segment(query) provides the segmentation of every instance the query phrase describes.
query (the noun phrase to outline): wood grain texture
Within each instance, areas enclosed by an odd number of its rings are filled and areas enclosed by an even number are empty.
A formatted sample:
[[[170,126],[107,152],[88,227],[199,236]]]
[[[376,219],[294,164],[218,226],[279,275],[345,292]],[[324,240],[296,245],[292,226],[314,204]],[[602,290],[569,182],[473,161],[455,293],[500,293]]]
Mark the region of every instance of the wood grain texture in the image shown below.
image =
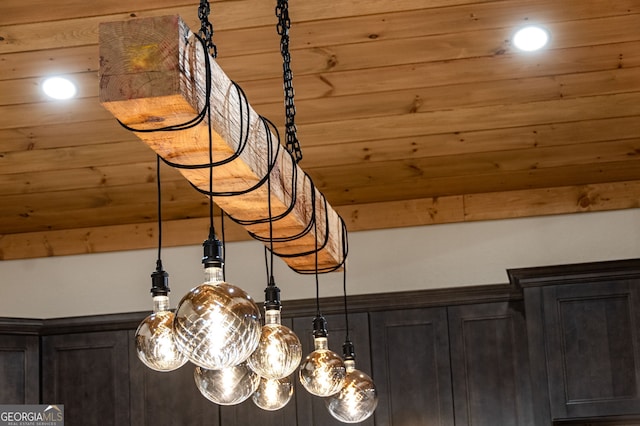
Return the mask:
[[[349,229],[355,231],[373,229],[383,229],[480,220],[537,216],[555,214],[614,210],[618,209],[637,208],[640,195],[640,187],[636,181],[605,184],[499,192],[459,196],[448,196],[396,201],[378,202],[340,206],[337,210],[344,219]],[[128,249],[154,248],[157,244],[157,222],[149,222],[148,217],[142,216],[139,223],[123,225],[110,225],[8,234],[0,236],[0,259],[14,259],[53,256],[69,254],[106,252],[122,250],[121,242],[126,239]],[[208,227],[208,219],[204,217],[168,220],[163,226],[163,246],[177,246],[200,244]],[[229,223],[227,227],[227,241],[248,240],[248,236],[242,227]],[[146,215],[154,214],[156,208],[150,204],[146,206]],[[11,222],[13,226],[20,226],[20,222]],[[120,209],[121,215],[126,212]]]
[[[191,184],[205,191],[211,186],[222,195],[216,198],[216,203],[230,216],[241,221],[258,221],[245,227],[258,238],[273,237],[273,249],[292,269],[306,272],[339,268],[343,260],[343,232],[341,220],[309,178],[280,147],[279,141],[265,122],[261,121],[245,99],[213,59],[208,62],[210,68],[205,71],[202,47],[178,16],[155,18],[101,25],[101,103],[120,121],[136,129],[151,130],[187,122],[210,101],[211,109],[205,121],[177,132],[136,133],[139,137],[165,159],[183,165],[196,165],[219,162],[212,172],[213,183],[207,168],[179,169]],[[209,100],[202,99],[210,94],[201,92],[208,83],[212,86]],[[259,221],[276,216],[272,226]]]
[[[290,1],[292,63],[297,109],[296,122],[305,157],[303,166],[336,211],[347,211],[350,230],[356,230],[603,210],[637,208],[640,197],[635,190],[640,171],[637,143],[640,139],[640,73],[639,1],[564,0],[464,1],[429,0],[305,2]],[[197,6],[182,0],[113,1],[90,5],[77,0],[57,1],[55,11],[42,1],[5,0],[0,7],[0,204],[3,208],[0,245],[6,259],[28,254],[84,253],[89,250],[138,248],[149,244],[146,238],[122,239],[87,245],[86,233],[101,234],[113,229],[147,227],[155,210],[143,188],[154,186],[148,169],[154,155],[99,105],[99,24],[178,14],[193,28],[198,28]],[[273,120],[283,133],[282,66],[273,5],[257,0],[213,1],[211,18],[220,55],[216,60],[227,75],[243,87],[255,111]],[[550,46],[541,52],[524,54],[515,49],[510,39],[516,28],[529,23],[541,23],[552,33]],[[78,99],[65,102],[50,101],[38,90],[45,76],[64,73],[79,85]],[[182,190],[167,210],[167,220],[188,224],[207,215],[197,203],[198,193],[187,196]],[[42,241],[59,241],[60,232],[75,240],[47,247]],[[168,193],[177,194],[171,186],[180,176],[167,174]],[[506,207],[508,200],[516,203],[513,211]]]

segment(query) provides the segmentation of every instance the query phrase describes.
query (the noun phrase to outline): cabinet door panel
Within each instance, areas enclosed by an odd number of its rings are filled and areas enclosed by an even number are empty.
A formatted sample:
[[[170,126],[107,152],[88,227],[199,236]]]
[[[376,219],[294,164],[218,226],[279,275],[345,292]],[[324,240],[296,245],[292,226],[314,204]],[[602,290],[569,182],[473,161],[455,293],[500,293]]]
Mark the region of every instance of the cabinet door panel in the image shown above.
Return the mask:
[[[633,414],[640,415],[640,345],[638,325],[640,321],[640,300],[637,281],[620,280],[616,281],[584,284],[551,286],[543,288],[544,318],[548,341],[547,351],[549,375],[549,390],[553,418],[567,418]]]
[[[303,388],[298,379],[297,370],[295,375],[298,424],[308,426],[337,426],[345,424],[333,418],[326,408],[324,399],[312,395]],[[349,314],[350,337],[355,346],[356,358],[356,368],[371,376],[371,362],[369,346],[369,338],[368,317],[367,313]],[[329,338],[329,348],[342,357],[342,345],[345,339],[346,327],[344,315],[327,315]],[[301,340],[303,347],[303,360],[313,349],[312,322],[313,318],[294,318],[294,330]],[[368,426],[373,426],[373,417],[358,424]]]
[[[157,372],[147,367],[138,359],[135,348],[135,331],[129,331],[130,349],[129,360],[131,371],[131,417],[132,425],[139,426],[215,426],[219,425],[219,407],[205,398],[198,390],[193,377],[194,365],[189,362],[177,370],[170,372]]]
[[[0,384],[0,404],[39,404],[39,338],[35,336],[0,335]]]
[[[450,426],[454,424],[446,308],[428,308],[371,313],[371,346],[373,357],[373,376],[379,392],[379,405],[374,415],[377,426],[404,425],[417,425]]]
[[[457,426],[513,426],[534,425],[531,390],[526,339],[526,328],[522,312],[523,308],[520,302],[502,302],[485,304],[456,306],[449,308],[449,319],[454,402]]]
[[[129,367],[127,331],[84,333],[43,337],[43,369],[42,378],[44,403],[64,404],[65,408],[65,421],[70,425],[97,426],[120,426],[130,424],[129,415]]]

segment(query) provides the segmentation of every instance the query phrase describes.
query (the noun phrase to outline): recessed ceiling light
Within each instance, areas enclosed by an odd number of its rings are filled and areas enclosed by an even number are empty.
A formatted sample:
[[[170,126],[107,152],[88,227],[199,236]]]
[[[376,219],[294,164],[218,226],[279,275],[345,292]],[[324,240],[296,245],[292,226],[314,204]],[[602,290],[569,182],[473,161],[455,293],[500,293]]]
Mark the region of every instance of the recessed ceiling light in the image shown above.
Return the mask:
[[[528,26],[520,29],[516,32],[513,38],[513,44],[519,49],[525,51],[535,51],[544,47],[549,42],[549,32],[538,26]]]
[[[69,99],[75,96],[77,90],[75,85],[68,79],[60,77],[50,77],[45,80],[42,85],[43,91],[50,97],[56,99]]]

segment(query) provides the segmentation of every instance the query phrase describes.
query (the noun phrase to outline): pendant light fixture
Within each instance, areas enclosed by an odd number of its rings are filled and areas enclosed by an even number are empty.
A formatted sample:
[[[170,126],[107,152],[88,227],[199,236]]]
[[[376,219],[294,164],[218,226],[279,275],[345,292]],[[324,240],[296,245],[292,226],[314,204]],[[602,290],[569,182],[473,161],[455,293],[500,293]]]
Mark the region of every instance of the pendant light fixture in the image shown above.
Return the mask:
[[[178,347],[173,330],[174,313],[169,310],[168,283],[168,274],[163,270],[160,261],[157,269],[152,275],[152,290],[154,306],[153,313],[145,318],[137,328],[135,336],[136,352],[139,359],[148,367],[156,371],[165,372],[176,370],[185,364],[189,360]]]
[[[223,267],[224,263],[223,248],[215,233],[213,207],[213,140],[211,124],[211,109],[208,99],[210,87],[207,87],[207,100],[205,109],[208,127],[209,181],[209,238],[203,242],[204,254],[202,261],[205,268],[205,278],[204,283],[190,290],[181,300],[176,311],[174,323],[175,334],[178,345],[191,362],[204,369],[217,370],[233,367],[244,362],[256,348],[260,337],[260,311],[250,295],[242,289],[224,281]],[[208,1],[202,0],[199,9],[199,15],[202,24],[201,33],[205,46],[212,57],[216,58],[217,52],[212,40],[213,29],[208,19],[210,10]]]
[[[156,264],[156,271],[151,274],[152,282],[151,292],[154,304],[153,313],[146,317],[137,328],[135,335],[136,352],[139,359],[148,367],[154,370],[162,372],[172,371],[182,366],[187,362],[187,358],[179,349],[174,338],[173,326],[174,313],[169,310],[169,298],[168,273],[163,270],[161,258],[162,236],[161,195],[160,166],[160,157],[157,155],[157,171],[158,227],[158,256]]]
[[[203,263],[205,267],[205,278],[204,283],[190,290],[181,300],[175,314],[174,327],[177,344],[191,362],[205,369],[218,370],[237,365],[245,361],[256,348],[260,337],[260,311],[251,297],[243,290],[223,280],[222,268],[223,264],[222,245],[211,229],[210,237],[203,243],[204,251]]]
[[[171,371],[189,361],[196,365],[194,379],[199,390],[208,400],[221,405],[235,405],[251,397],[258,407],[270,411],[282,408],[291,400],[294,390],[291,376],[299,365],[298,376],[305,389],[314,395],[325,397],[333,395],[342,389],[347,370],[343,361],[336,353],[328,349],[327,322],[320,312],[319,299],[318,235],[317,222],[316,189],[309,176],[312,209],[310,225],[296,235],[279,238],[279,242],[293,242],[314,230],[315,250],[302,253],[282,253],[277,255],[290,257],[315,255],[315,269],[293,269],[300,273],[315,273],[317,314],[314,320],[314,350],[301,365],[302,351],[300,341],[293,331],[281,323],[280,293],[273,276],[273,221],[286,217],[296,204],[297,164],[302,155],[296,133],[288,32],[290,23],[287,0],[277,0],[276,12],[283,59],[286,117],[286,147],[290,155],[292,167],[291,203],[288,209],[273,218],[271,206],[271,172],[279,157],[272,153],[271,133],[266,119],[262,118],[267,135],[267,174],[252,187],[241,191],[213,193],[213,168],[231,162],[241,154],[250,138],[250,109],[242,89],[234,83],[240,102],[239,140],[235,154],[214,163],[211,100],[211,58],[217,58],[217,49],[212,40],[213,28],[208,19],[210,9],[208,0],[201,0],[198,13],[202,26],[196,38],[201,42],[205,51],[205,68],[206,74],[204,106],[197,116],[183,123],[152,129],[135,129],[121,122],[124,127],[134,132],[162,132],[179,131],[195,127],[207,119],[209,156],[207,164],[180,164],[161,159],[176,169],[209,169],[209,187],[207,193],[194,184],[196,189],[209,196],[209,234],[203,245],[204,282],[190,290],[181,300],[174,314],[169,309],[168,275],[162,268],[159,245],[156,271],[152,275],[152,292],[154,299],[154,313],[145,319],[136,332],[136,345],[138,356],[148,366],[159,371]],[[271,261],[267,268],[267,287],[265,291],[265,325],[261,327],[260,309],[245,291],[226,282],[224,271],[224,244],[217,238],[214,225],[213,196],[233,196],[249,193],[262,185],[268,179],[269,248]],[[325,247],[329,237],[329,217],[325,198]],[[237,222],[264,223],[264,219],[252,221],[233,219]],[[160,177],[158,171],[158,199],[160,204]],[[323,273],[339,269],[339,265],[332,269],[324,268]],[[161,226],[158,234],[161,241]]]
[[[340,391],[324,400],[331,415],[338,420],[345,423],[358,423],[363,421],[372,415],[377,406],[378,400],[377,390],[373,381],[368,375],[355,368],[355,354],[353,344],[347,340],[343,346],[343,352],[347,374],[343,386]]]
[[[262,328],[258,346],[248,359],[249,366],[262,377],[269,379],[280,379],[288,376],[296,370],[300,363],[302,356],[302,349],[300,341],[295,333],[287,327],[281,324],[281,318],[279,290],[271,277],[270,283],[265,290],[266,297],[265,304],[265,324]]]
[[[346,328],[346,337],[343,346],[343,355],[347,373],[343,386],[339,392],[329,397],[325,401],[326,405],[331,415],[338,420],[345,423],[358,423],[363,421],[370,417],[376,409],[378,402],[378,397],[377,390],[373,381],[368,375],[355,368],[355,351],[354,346],[349,337],[349,329],[346,286],[346,264],[343,271],[343,289],[344,305]]]
[[[312,394],[321,397],[328,397],[340,391],[346,375],[346,368],[344,363],[340,356],[328,348],[328,334],[326,328],[327,324],[325,318],[320,315],[313,320],[314,350],[301,363],[299,370],[299,378],[301,383],[306,390]]]
[[[265,300],[264,304],[265,314],[265,321],[257,348],[248,359],[249,366],[264,379],[282,379],[293,373],[299,365],[302,357],[302,348],[299,338],[291,329],[281,324],[281,312],[280,289],[276,286],[273,274],[274,261],[273,238],[273,222],[271,196],[271,167],[273,154],[270,142],[267,146],[267,161],[269,172],[267,176],[267,202],[269,233],[269,260],[265,262],[267,269],[267,286],[265,290]],[[267,133],[269,132],[268,123],[263,119],[263,124]],[[265,246],[265,261],[267,258],[267,250]]]
[[[194,372],[194,379],[199,390],[206,398],[215,403],[221,405],[236,405],[248,399],[256,390],[260,382],[260,377],[247,366],[246,362],[241,364],[219,370],[210,370],[197,367]]]
[[[328,336],[326,319],[322,315],[320,310],[319,293],[318,260],[317,225],[317,218],[315,212],[315,196],[313,202],[314,207],[313,212],[313,223],[314,233],[316,237],[315,258],[316,309],[316,316],[313,321],[314,350],[301,362],[299,370],[299,378],[301,383],[306,390],[314,395],[322,397],[328,397],[338,392],[342,387],[346,374],[345,364],[338,354],[332,351],[328,347]]]

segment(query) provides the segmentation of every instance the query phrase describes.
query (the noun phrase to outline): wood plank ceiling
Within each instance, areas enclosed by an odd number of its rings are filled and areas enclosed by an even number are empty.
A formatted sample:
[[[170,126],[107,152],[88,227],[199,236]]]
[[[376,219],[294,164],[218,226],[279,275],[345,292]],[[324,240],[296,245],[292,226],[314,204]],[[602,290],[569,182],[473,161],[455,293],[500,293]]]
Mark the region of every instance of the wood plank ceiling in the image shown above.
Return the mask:
[[[291,0],[289,6],[292,21],[291,42],[298,131],[305,158],[300,164],[352,229],[357,230],[639,207],[640,180],[640,0],[328,0],[323,2]],[[178,13],[196,30],[198,2],[179,0],[99,1],[73,0],[2,0],[0,7],[0,260],[151,247],[156,245],[155,153],[120,125],[98,103],[98,23]],[[256,0],[212,1],[212,17],[221,68],[244,88],[254,109],[278,124],[283,124],[282,70],[273,1]],[[195,244],[206,238],[207,200],[174,170],[163,168],[165,245]],[[538,53],[518,53],[509,40],[515,29],[529,23],[543,24],[551,33],[551,45]],[[79,84],[79,97],[68,101],[48,101],[39,88],[45,76],[66,75]],[[242,229],[231,227],[228,239],[245,238]]]

